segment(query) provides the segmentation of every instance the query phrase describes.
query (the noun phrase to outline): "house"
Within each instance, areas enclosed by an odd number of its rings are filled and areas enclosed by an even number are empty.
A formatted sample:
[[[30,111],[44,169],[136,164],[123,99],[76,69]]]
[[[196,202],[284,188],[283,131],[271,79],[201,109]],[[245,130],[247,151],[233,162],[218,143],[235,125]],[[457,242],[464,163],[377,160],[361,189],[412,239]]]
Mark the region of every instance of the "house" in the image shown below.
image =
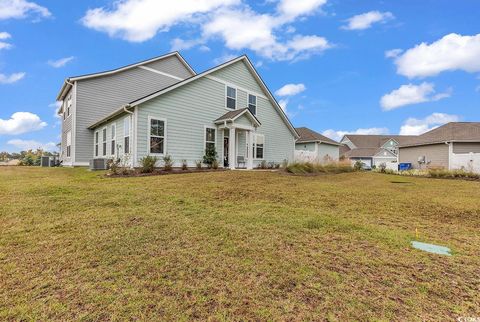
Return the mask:
[[[432,168],[443,168],[451,170],[456,169],[463,169],[469,171],[480,172],[480,122],[452,122],[436,128],[417,137],[399,146],[399,162],[404,163],[411,163],[413,168],[419,169]]]
[[[87,166],[92,159],[102,159],[120,158],[133,167],[138,167],[141,158],[148,155],[162,157],[169,155],[174,159],[174,166],[180,166],[182,160],[186,160],[189,166],[194,166],[196,160],[202,160],[206,146],[215,146],[221,166],[232,168],[243,167],[252,168],[263,161],[280,163],[284,160],[293,161],[295,140],[299,137],[291,123],[247,57],[242,56],[198,74],[189,65],[177,51],[169,54],[109,71],[67,78],[56,99],[63,102],[59,111],[62,118],[62,137],[61,160],[65,166]]]
[[[296,141],[295,148],[295,160],[300,161],[320,162],[329,161],[339,161],[339,148],[341,144],[310,129],[305,127],[300,127],[295,129],[300,136],[300,138]]]
[[[393,169],[397,169],[398,146],[406,143],[416,137],[414,136],[390,135],[361,135],[345,134],[340,142],[342,145],[340,148],[340,157],[351,160],[353,164],[359,160],[363,163],[365,168],[377,167],[384,162],[389,167]]]

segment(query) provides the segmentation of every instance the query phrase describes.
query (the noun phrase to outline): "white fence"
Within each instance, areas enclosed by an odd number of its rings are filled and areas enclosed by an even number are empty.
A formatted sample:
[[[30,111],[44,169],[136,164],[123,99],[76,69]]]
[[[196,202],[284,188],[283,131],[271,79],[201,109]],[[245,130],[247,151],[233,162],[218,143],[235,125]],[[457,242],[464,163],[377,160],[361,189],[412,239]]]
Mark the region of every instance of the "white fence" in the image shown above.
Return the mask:
[[[451,164],[450,168],[453,169],[463,169],[466,171],[470,171],[478,173],[480,173],[480,153],[470,153],[466,154],[452,154],[451,157]]]

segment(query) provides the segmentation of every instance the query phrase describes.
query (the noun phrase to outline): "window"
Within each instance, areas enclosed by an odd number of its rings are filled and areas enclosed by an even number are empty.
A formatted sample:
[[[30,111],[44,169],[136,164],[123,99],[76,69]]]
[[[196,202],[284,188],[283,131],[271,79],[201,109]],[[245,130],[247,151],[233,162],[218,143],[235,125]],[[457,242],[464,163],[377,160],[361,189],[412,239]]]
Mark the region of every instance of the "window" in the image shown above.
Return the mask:
[[[254,159],[263,159],[264,157],[264,146],[265,140],[264,135],[259,134],[255,134],[253,138],[254,143],[253,146],[253,151]]]
[[[150,123],[149,149],[151,154],[164,154],[165,148],[165,121],[163,120],[151,118]]]
[[[67,117],[70,116],[70,108],[72,105],[72,99],[71,95],[70,95],[67,101]]]
[[[228,86],[226,88],[226,108],[231,109],[236,109],[236,89]]]
[[[112,124],[111,129],[111,155],[115,155],[116,145],[116,124]]]
[[[126,154],[130,153],[130,118],[129,116],[124,119],[124,153]]]
[[[66,157],[70,157],[71,155],[71,131],[69,131],[68,133],[67,131],[66,140]]]
[[[99,131],[95,132],[94,136],[95,136],[94,138],[95,152],[94,151],[95,157],[98,157],[99,153],[99,132],[97,132]]]
[[[107,128],[104,128],[102,131],[102,155],[105,156],[106,156],[107,152]]]
[[[256,115],[257,105],[257,97],[254,95],[248,94],[248,108],[253,115]]]
[[[214,147],[215,149],[216,143],[216,129],[214,128],[205,127],[205,150],[210,147]]]

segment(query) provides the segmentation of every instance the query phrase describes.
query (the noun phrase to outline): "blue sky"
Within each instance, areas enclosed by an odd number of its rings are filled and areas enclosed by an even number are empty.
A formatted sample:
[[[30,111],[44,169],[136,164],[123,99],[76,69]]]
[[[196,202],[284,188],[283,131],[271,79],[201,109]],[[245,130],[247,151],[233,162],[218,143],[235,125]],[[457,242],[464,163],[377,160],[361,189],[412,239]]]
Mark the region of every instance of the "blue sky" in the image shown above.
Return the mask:
[[[0,150],[12,151],[39,146],[51,149],[59,140],[60,126],[55,114],[55,97],[66,77],[111,69],[156,56],[177,48],[196,71],[200,72],[228,59],[245,53],[249,56],[296,126],[306,126],[337,139],[344,133],[364,133],[417,134],[448,121],[480,121],[480,1],[424,0],[418,1],[298,0],[270,0],[251,2],[239,0],[179,0],[175,1],[143,0],[86,0],[82,1],[0,0],[0,139]]]

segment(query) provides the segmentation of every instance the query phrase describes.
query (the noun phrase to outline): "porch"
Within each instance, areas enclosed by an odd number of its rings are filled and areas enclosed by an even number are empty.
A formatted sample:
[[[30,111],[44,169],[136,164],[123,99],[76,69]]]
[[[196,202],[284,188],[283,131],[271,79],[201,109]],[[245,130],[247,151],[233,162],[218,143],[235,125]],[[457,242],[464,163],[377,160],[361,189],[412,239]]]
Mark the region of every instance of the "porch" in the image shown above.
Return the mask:
[[[229,112],[213,122],[217,124],[218,132],[223,134],[223,146],[221,156],[224,167],[231,169],[253,169],[254,165],[254,157],[252,148],[254,143],[254,135],[258,126],[260,126],[260,122],[256,118],[247,108]]]

